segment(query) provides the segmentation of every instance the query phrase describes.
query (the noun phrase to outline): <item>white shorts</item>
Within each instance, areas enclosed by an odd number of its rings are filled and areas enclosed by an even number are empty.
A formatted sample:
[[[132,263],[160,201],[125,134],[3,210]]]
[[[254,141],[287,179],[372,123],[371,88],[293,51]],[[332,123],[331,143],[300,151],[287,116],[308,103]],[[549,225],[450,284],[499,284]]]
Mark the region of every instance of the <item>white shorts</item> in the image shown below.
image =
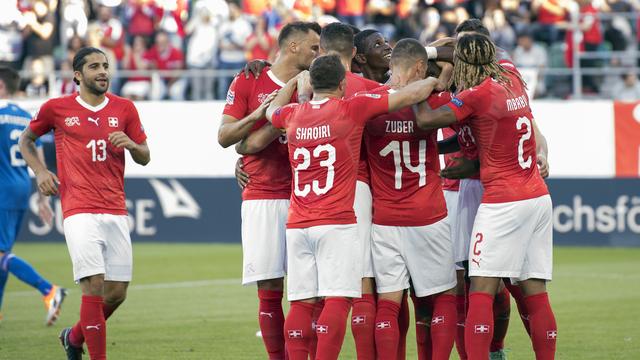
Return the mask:
[[[456,277],[452,243],[450,236],[450,228],[446,218],[430,225],[415,227],[387,226],[373,224],[372,229],[374,265],[378,293],[386,293],[399,291],[409,288],[409,280],[411,279],[416,296],[421,297],[439,293],[453,288],[456,284]]]
[[[457,213],[458,195],[458,191],[443,190],[445,200],[447,209],[447,216],[448,222],[450,226],[450,235],[452,240],[455,239],[455,233],[457,226]],[[465,268],[456,263],[456,270],[463,270]],[[455,250],[454,253],[455,256]]]
[[[242,285],[248,285],[263,280],[282,278],[286,275],[286,223],[288,214],[289,200],[283,199],[266,199],[264,200],[246,200],[242,202],[241,211],[242,226],[243,272]]]
[[[455,261],[458,263],[468,260],[469,248],[473,226],[477,211],[480,205],[484,190],[480,180],[474,179],[462,179],[460,182],[457,208],[456,225],[454,231]]]
[[[373,268],[373,263],[371,249],[371,236],[372,214],[372,196],[369,185],[361,181],[357,181],[354,205],[354,209],[357,219],[358,233],[364,246],[363,271],[363,278],[372,278],[375,276]]]
[[[323,225],[300,229],[287,229],[287,254],[289,274],[287,279],[288,301],[302,300],[316,297],[335,296],[357,298],[361,297],[362,244],[359,240],[356,223],[346,225]]]
[[[474,237],[469,255],[470,259],[469,266],[470,276],[497,277],[508,277],[516,281],[520,281],[532,278],[550,280],[552,275],[552,248],[553,244],[552,213],[552,203],[549,194],[537,198],[505,203],[484,203],[480,205],[473,230]]]
[[[128,216],[124,215],[82,213],[70,216],[64,219],[63,225],[66,241],[73,266],[74,281],[78,281],[89,276],[100,274],[104,274],[104,279],[110,281],[130,282],[132,278],[132,246],[129,231]]]

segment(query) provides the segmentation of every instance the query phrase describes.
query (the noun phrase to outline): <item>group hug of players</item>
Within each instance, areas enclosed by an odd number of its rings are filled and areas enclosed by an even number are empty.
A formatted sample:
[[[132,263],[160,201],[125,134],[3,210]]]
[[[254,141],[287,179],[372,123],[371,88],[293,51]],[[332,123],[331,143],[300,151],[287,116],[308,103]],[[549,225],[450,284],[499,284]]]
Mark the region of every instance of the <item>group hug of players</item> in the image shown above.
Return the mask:
[[[413,38],[399,41],[392,50],[380,33],[372,30],[359,31],[338,22],[321,28],[315,23],[298,22],[285,25],[278,38],[280,53],[274,64],[252,63],[252,73],[238,74],[229,89],[217,140],[224,148],[233,145],[242,156],[235,171],[243,190],[242,218],[243,284],[258,283],[260,330],[270,359],[338,359],[349,320],[359,359],[404,359],[409,320],[407,291],[414,302],[418,359],[449,359],[455,341],[461,359],[504,358],[503,344],[509,317],[509,292],[514,297],[538,359],[554,359],[557,329],[545,287],[552,274],[552,240],[551,201],[543,177],[547,177],[546,144],[534,122],[524,84],[513,63],[501,57],[481,22],[473,18],[458,25],[456,39],[444,39],[426,48]],[[439,153],[461,150],[458,156],[449,159],[447,168],[440,172]],[[282,306],[285,273],[290,309],[285,319]],[[437,143],[437,128],[444,128],[448,139]],[[443,181],[441,176],[466,179]]]

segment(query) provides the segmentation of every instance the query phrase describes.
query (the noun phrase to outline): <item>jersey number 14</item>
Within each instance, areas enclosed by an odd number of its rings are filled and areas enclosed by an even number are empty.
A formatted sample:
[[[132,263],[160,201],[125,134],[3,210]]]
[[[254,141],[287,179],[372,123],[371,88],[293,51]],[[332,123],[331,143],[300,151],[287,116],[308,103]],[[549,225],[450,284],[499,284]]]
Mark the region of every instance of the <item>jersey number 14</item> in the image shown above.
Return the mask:
[[[385,157],[392,153],[395,167],[395,189],[402,189],[402,177],[403,171],[402,164],[404,161],[404,166],[410,171],[419,175],[419,181],[418,186],[422,187],[426,185],[426,147],[427,145],[426,140],[419,140],[418,157],[418,165],[412,165],[411,156],[411,142],[407,141],[402,141],[402,149],[400,146],[400,142],[393,140],[378,153],[383,157]]]

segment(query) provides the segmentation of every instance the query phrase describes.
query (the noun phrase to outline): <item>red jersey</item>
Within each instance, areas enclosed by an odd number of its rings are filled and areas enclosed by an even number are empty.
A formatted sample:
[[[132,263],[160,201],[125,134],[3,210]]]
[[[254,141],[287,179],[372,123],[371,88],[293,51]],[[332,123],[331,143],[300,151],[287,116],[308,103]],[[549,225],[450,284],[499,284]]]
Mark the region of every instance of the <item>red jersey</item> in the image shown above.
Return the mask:
[[[288,160],[288,151],[286,143],[286,138],[283,136],[275,140],[259,153],[242,156],[244,171],[249,174],[251,180],[244,189],[242,194],[243,200],[272,199],[289,199],[291,190],[291,170]],[[284,87],[285,83],[281,81],[266,66],[257,79],[251,75],[247,80],[243,74],[236,75],[229,89],[223,114],[231,116],[237,119],[242,119],[257,109],[267,96],[274,91]],[[266,124],[268,120],[264,118],[257,121],[251,131],[256,131]]]
[[[395,112],[382,115],[367,123],[364,137],[371,173],[371,188],[373,199],[373,224],[390,226],[422,226],[432,224],[446,217],[447,211],[439,174],[440,169],[436,130],[422,130],[417,125],[413,107],[408,107]],[[451,98],[448,93],[432,94],[427,100],[431,107],[438,107],[448,103]],[[372,92],[382,94],[394,91],[385,86]]]
[[[480,165],[480,177],[485,190],[482,203],[496,203],[509,202],[533,198],[548,194],[546,185],[539,173],[537,165],[535,136],[532,125],[532,116],[528,98],[524,88],[516,76],[508,72],[512,85],[508,86],[510,93],[501,85],[489,77],[479,85],[461,92],[447,105],[452,109],[458,121],[468,121],[479,151]]]
[[[452,179],[442,178],[442,184],[443,190],[452,191],[459,191],[459,187],[460,179]],[[461,157],[462,155],[461,151],[452,153],[444,154],[445,168],[457,164],[451,158],[457,157]],[[442,128],[443,140],[451,137],[457,135],[457,131],[450,127],[448,128]]]
[[[312,101],[302,104],[290,104],[276,110],[272,118],[273,127],[286,129],[289,149],[291,167],[294,173],[293,189],[287,224],[287,228],[305,228],[321,225],[350,224],[357,223],[353,207],[358,164],[365,121],[388,111],[388,95],[362,94],[346,99],[327,98],[320,101]]]
[[[94,107],[83,101],[78,94],[55,98],[44,103],[30,124],[31,131],[40,136],[54,129],[60,194],[64,218],[80,213],[102,213],[118,215],[127,215],[125,202],[124,183],[125,149],[113,147],[108,139],[109,134],[116,131],[122,131],[138,144],[147,139],[134,104],[130,100],[108,93],[103,103]]]
[[[360,92],[367,92],[379,88],[381,84],[349,72],[347,72],[345,76],[347,81],[344,98],[349,98]],[[357,180],[370,184],[370,173],[367,161],[367,153],[364,148],[364,144],[363,142],[360,154],[360,160],[358,166],[358,175]]]
[[[537,22],[541,24],[549,24],[553,25],[563,21],[566,17],[567,13],[566,9],[562,8],[558,0],[547,0],[544,4],[539,7],[537,17]],[[546,7],[555,8],[555,13]]]

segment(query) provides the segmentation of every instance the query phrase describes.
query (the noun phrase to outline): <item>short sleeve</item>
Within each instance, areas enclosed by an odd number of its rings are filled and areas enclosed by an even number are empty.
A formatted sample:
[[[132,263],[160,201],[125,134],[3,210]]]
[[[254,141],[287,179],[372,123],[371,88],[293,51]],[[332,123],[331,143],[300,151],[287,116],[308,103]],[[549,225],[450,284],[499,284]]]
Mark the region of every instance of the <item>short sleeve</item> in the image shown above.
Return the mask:
[[[432,94],[432,95],[428,97],[427,101],[429,105],[432,109],[435,109],[445,105],[451,101],[451,93],[444,91],[443,91],[436,94]]]
[[[226,98],[226,103],[222,114],[231,116],[239,120],[245,117],[248,106],[248,90],[247,92],[248,85],[247,81],[240,74],[235,77],[228,90]]]
[[[55,115],[53,107],[50,100],[43,104],[39,110],[34,116],[29,125],[30,130],[39,137],[45,134],[51,130],[55,128]]]
[[[274,114],[273,112],[271,123],[274,128],[283,129],[287,128],[287,123],[289,118],[294,111],[300,104],[289,104],[275,110]]]
[[[347,100],[350,117],[359,123],[363,124],[370,119],[389,112],[388,94],[384,93],[383,94],[375,93],[359,93]]]
[[[135,106],[132,102],[128,102],[129,105],[127,109],[127,119],[124,131],[126,135],[130,138],[137,144],[139,144],[146,140],[147,138],[146,134],[140,120],[138,112]]]
[[[463,121],[471,115],[476,111],[475,101],[479,98],[479,93],[474,89],[469,89],[463,91],[455,96],[451,98],[450,102],[446,104],[454,113],[456,117],[457,121]]]

